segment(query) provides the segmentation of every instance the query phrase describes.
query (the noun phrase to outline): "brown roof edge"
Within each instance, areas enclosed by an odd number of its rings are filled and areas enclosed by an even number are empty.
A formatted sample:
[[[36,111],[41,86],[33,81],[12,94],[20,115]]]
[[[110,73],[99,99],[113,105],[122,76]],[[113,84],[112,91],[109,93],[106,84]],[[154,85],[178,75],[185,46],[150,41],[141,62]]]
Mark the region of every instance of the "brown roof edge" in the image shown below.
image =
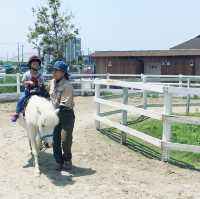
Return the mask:
[[[94,52],[91,56],[95,58],[102,57],[144,57],[161,56],[200,56],[200,49],[182,49],[178,50],[176,49],[172,49],[170,50],[153,50],[135,51],[98,51]]]

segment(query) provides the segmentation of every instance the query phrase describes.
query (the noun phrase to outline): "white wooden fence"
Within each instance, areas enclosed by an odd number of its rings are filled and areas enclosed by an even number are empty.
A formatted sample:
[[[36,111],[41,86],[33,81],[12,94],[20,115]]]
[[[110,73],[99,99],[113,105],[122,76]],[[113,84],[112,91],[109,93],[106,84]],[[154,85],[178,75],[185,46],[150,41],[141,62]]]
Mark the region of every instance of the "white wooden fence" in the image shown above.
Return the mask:
[[[100,124],[102,123],[115,128],[119,129],[122,133],[121,140],[122,144],[126,144],[126,134],[129,134],[138,138],[157,147],[161,148],[162,152],[162,160],[166,162],[169,158],[169,151],[172,150],[184,151],[191,152],[200,153],[200,146],[184,144],[176,143],[171,143],[171,124],[175,122],[178,123],[184,123],[189,124],[200,125],[200,118],[195,117],[183,116],[172,115],[172,97],[178,96],[182,96],[195,95],[200,96],[200,88],[193,88],[169,86],[161,85],[153,83],[134,82],[130,82],[115,80],[95,80],[95,88],[96,116],[95,120],[96,122],[96,130],[101,128]],[[163,103],[164,105],[163,113],[156,112],[146,109],[146,107],[142,108],[136,107],[138,106],[128,105],[128,94],[130,89],[135,89],[140,90],[160,93],[164,95]],[[128,112],[135,114],[143,115],[163,122],[163,129],[162,140],[148,135],[128,127],[127,124],[127,117]],[[117,86],[121,87],[123,95],[123,103],[112,101],[101,98],[101,86]],[[120,123],[111,120],[106,117],[117,113],[122,113],[122,120]],[[107,106],[117,109],[109,112],[101,112],[101,105]]]
[[[94,80],[99,79],[118,79],[125,80],[133,82],[143,82],[145,83],[150,82],[154,82],[155,84],[170,85],[177,85],[181,87],[200,87],[200,76],[194,76],[174,75],[154,75],[134,74],[73,74],[75,75],[71,75],[72,80],[72,84],[77,85],[79,85],[79,89],[76,90],[82,93],[82,94],[89,91],[94,92]],[[20,92],[20,80],[21,76],[18,72],[18,74],[0,74],[0,79],[4,79],[7,77],[12,77],[16,79],[16,83],[5,83],[1,84],[0,82],[0,87],[9,87],[14,86],[18,89],[17,90],[18,95]],[[119,89],[114,89],[110,90],[109,86],[105,87],[110,91],[117,92],[118,90]],[[49,79],[53,76],[51,75],[45,75],[46,78]],[[145,98],[145,93],[144,96]]]
[[[117,74],[75,74],[70,76],[71,78],[71,82],[74,86],[75,88],[75,92],[77,92],[82,95],[89,92],[95,92],[94,84],[94,80],[97,79],[102,79],[107,78],[105,79],[115,78],[119,78],[119,77],[123,79],[125,78],[129,78],[138,79],[138,81],[141,81],[141,75],[137,75],[121,74],[123,75]],[[8,77],[11,77],[15,79],[17,81],[14,83],[0,83],[0,87],[16,87],[17,92],[15,93],[18,95],[21,93],[20,89],[22,85],[20,81],[22,76],[18,73],[16,74],[0,74],[0,79],[4,80]],[[111,89],[108,87],[104,89],[104,91],[108,91],[109,88],[109,92],[113,92],[117,93],[118,91],[118,89]],[[43,76],[48,80],[52,78],[52,75],[48,74]]]
[[[75,75],[71,75],[72,80],[71,82],[74,86],[76,95],[82,95],[82,96],[89,93],[93,94],[95,92],[95,88],[94,81],[97,79],[118,79],[125,80],[133,82],[141,82],[146,83],[151,82],[160,85],[170,85],[182,87],[200,87],[200,76],[195,76],[173,75],[155,75],[133,74],[73,74]],[[20,83],[21,75],[19,74],[0,74],[0,79],[6,79],[6,77],[11,77],[16,79],[16,83],[6,83],[6,80],[4,83],[0,83],[0,88],[3,87],[10,87],[12,86],[17,88],[16,91],[17,96],[20,94],[21,82]],[[118,94],[121,92],[118,88],[112,87],[108,85],[102,89],[103,91]],[[143,103],[144,108],[147,108],[147,96],[149,91],[143,90]],[[188,95],[187,98],[186,108],[186,112],[189,113],[190,105],[190,95]],[[51,79],[53,75],[45,75],[46,79]],[[134,90],[132,90],[128,92],[134,92]],[[5,96],[4,94],[3,99]]]

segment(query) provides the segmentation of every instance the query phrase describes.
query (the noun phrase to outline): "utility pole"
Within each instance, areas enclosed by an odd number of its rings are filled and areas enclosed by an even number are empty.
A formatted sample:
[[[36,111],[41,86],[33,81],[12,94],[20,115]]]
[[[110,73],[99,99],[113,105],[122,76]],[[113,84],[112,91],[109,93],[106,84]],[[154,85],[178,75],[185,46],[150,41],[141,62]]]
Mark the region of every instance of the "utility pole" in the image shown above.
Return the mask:
[[[77,60],[76,51],[76,45],[77,45],[76,41],[76,37],[74,37],[74,57],[77,65],[77,61],[79,60]]]
[[[20,69],[20,46],[18,42],[17,46],[18,52],[18,57],[17,55],[18,59],[18,69]]]
[[[24,46],[23,43],[21,47],[22,49],[22,64],[24,60]]]
[[[88,53],[89,65],[91,64],[90,50],[88,47]]]
[[[19,56],[21,55],[19,55],[20,51],[19,53],[20,49],[19,43],[17,44],[18,54],[18,64],[19,66],[20,58]]]

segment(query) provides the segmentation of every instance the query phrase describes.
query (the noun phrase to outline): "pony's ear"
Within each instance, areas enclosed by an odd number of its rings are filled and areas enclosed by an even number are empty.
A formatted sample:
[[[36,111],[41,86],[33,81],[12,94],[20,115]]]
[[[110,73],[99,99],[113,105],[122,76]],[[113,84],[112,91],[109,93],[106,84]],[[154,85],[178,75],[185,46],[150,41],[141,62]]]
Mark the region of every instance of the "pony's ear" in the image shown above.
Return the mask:
[[[58,116],[58,114],[60,110],[61,109],[56,109],[55,112],[57,114]]]
[[[40,112],[39,107],[37,107],[37,110],[38,114],[42,115],[41,114],[41,110]]]

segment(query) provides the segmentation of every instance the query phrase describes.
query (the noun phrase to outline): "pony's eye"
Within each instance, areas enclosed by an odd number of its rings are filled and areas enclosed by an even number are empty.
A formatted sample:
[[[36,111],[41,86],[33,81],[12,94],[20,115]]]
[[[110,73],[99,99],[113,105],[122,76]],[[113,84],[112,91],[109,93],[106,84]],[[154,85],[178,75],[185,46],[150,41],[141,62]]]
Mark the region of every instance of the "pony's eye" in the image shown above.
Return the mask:
[[[45,125],[43,123],[42,128],[45,128]]]

